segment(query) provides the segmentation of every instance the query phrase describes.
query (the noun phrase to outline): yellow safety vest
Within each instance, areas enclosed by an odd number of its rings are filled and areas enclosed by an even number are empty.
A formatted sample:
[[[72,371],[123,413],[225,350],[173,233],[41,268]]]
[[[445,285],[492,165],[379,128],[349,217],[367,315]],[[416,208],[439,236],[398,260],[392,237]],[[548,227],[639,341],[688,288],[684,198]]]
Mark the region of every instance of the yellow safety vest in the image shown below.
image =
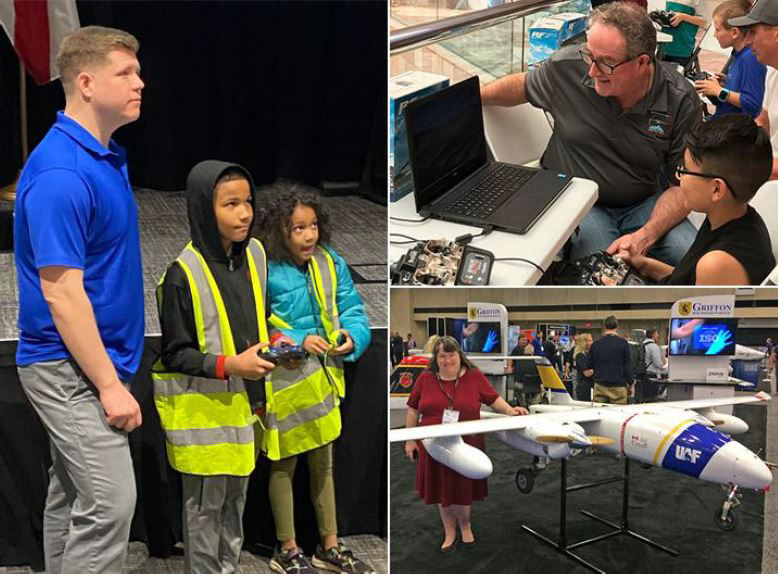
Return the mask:
[[[344,376],[341,357],[326,355],[325,359],[311,355],[300,368],[290,371],[279,365],[266,380],[266,426],[260,446],[270,460],[279,460],[320,447],[336,439],[341,431],[340,400],[345,394]],[[309,278],[319,305],[321,321],[330,342],[335,345],[340,332],[339,315],[336,303],[337,283],[336,272],[333,260],[329,253],[319,246],[309,263]],[[272,315],[269,320],[276,328],[287,329],[293,328],[282,319]]]
[[[256,455],[255,425],[258,418],[252,413],[243,379],[237,375],[221,380],[166,372],[159,358],[152,370],[155,403],[166,438],[166,450],[171,467],[181,472],[196,475],[226,475],[247,476],[254,470]],[[236,354],[229,321],[220,292],[203,256],[189,243],[177,259],[188,280],[193,305],[194,317],[200,352],[228,356]],[[265,312],[266,278],[267,271],[265,251],[261,243],[253,237],[247,246],[246,255],[255,303],[260,342],[268,342]],[[158,286],[158,300],[162,297],[161,290],[164,276]]]

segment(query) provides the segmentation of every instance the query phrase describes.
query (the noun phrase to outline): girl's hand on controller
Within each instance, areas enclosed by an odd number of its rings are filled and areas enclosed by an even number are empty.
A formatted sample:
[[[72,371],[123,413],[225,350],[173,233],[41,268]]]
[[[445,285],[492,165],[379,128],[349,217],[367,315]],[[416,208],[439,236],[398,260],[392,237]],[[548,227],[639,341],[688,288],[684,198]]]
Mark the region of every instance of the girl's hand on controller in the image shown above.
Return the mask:
[[[331,351],[331,344],[326,340],[318,335],[307,335],[302,344],[302,345],[309,354],[322,355],[330,351]]]
[[[341,332],[344,337],[345,342],[338,346],[331,351],[331,355],[344,355],[348,354],[353,351],[354,347],[354,343],[348,331],[343,329],[342,328]]]

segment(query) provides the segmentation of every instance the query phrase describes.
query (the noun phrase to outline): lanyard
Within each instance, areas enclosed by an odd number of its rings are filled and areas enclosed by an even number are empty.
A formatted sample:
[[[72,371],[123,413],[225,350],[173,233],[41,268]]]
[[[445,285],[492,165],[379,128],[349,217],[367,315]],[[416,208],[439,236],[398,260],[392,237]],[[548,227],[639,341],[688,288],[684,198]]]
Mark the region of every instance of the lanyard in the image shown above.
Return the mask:
[[[460,376],[457,376],[454,386],[454,392],[452,397],[447,393],[442,382],[441,376],[437,373],[437,380],[440,388],[442,392],[448,400],[448,411],[453,409],[455,397],[457,393],[457,388],[460,381]]]

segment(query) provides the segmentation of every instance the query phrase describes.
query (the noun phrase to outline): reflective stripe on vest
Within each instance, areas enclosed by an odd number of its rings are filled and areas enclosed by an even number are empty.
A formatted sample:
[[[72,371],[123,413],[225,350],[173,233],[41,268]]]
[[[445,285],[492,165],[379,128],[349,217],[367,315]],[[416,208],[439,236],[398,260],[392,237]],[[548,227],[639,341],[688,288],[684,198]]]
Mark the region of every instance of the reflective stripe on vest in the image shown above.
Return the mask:
[[[263,436],[262,447],[270,460],[278,460],[325,445],[338,437],[341,430],[341,421],[339,409],[340,398],[344,397],[344,377],[341,358],[327,355],[324,360],[311,355],[302,366],[295,370],[288,370],[281,366],[276,368],[271,377],[266,379],[266,429]],[[333,259],[327,251],[318,246],[308,265],[309,281],[320,310],[320,320],[327,338],[334,345],[340,333],[339,313],[336,305],[337,279]],[[285,320],[272,316],[271,322],[280,329],[292,328]]]
[[[153,369],[155,402],[166,437],[166,448],[169,460],[173,468],[182,472],[197,475],[226,475],[247,476],[255,468],[255,434],[254,425],[257,420],[251,411],[243,379],[232,375],[227,381],[166,372],[159,358]],[[193,305],[194,318],[199,346],[201,352],[218,355],[235,355],[235,348],[229,321],[221,295],[207,264],[200,253],[189,243],[177,260],[187,278]],[[246,256],[256,309],[260,342],[269,341],[265,319],[266,264],[265,252],[260,242],[252,238],[247,247]],[[158,287],[158,301],[162,298],[161,288],[164,277]]]

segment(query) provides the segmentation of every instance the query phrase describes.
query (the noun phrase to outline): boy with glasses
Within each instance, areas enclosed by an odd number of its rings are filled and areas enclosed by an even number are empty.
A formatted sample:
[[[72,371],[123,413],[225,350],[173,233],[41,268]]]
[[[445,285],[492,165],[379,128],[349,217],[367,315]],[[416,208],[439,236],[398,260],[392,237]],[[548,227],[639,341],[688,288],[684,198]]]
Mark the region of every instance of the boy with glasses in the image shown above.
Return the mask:
[[[769,233],[761,217],[748,203],[768,177],[772,166],[771,146],[767,134],[746,115],[730,114],[699,125],[686,136],[686,147],[683,164],[676,170],[688,209],[707,214],[705,219],[690,249],[675,268],[669,265],[635,251],[620,251],[618,255],[647,277],[665,284],[758,285],[768,275],[775,265]]]

